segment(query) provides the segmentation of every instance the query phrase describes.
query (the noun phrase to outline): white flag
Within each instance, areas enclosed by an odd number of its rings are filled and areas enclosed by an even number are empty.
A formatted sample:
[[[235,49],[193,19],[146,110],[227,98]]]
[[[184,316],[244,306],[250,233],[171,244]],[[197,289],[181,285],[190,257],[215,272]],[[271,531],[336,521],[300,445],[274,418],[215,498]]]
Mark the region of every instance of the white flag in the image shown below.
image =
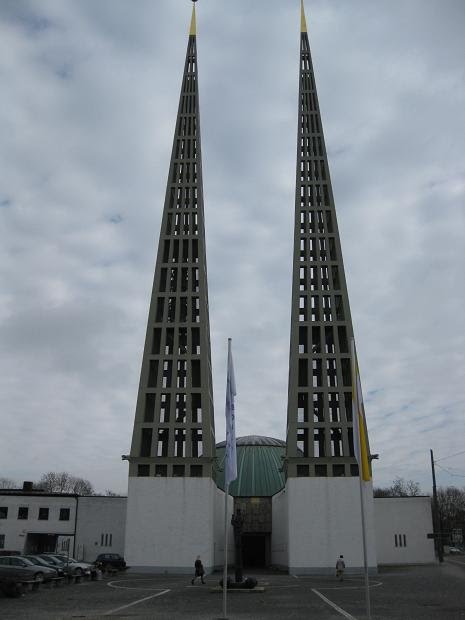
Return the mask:
[[[237,478],[237,464],[236,447],[235,424],[235,419],[234,398],[236,394],[236,389],[232,356],[231,347],[231,339],[228,339],[228,356],[227,375],[226,398],[225,415],[226,413],[226,439],[225,462],[225,486]]]

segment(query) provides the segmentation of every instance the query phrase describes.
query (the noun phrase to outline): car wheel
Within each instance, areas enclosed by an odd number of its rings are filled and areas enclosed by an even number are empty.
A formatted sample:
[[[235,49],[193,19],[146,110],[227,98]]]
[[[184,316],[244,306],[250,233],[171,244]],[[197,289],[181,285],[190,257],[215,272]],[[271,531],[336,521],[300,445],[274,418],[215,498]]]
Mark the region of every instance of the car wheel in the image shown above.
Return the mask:
[[[74,574],[77,576],[82,576],[83,574],[83,573],[82,569],[78,567],[78,568],[75,569]]]
[[[34,574],[34,580],[38,582],[43,582],[44,580],[44,574],[41,572],[39,572]]]

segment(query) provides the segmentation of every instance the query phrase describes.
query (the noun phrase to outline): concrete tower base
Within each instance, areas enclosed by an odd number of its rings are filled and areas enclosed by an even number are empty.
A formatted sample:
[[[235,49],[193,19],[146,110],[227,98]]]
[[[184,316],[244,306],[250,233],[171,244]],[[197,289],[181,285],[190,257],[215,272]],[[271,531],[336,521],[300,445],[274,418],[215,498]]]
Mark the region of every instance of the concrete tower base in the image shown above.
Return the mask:
[[[272,545],[276,563],[282,566],[286,566],[291,574],[334,574],[336,559],[343,554],[347,573],[363,571],[363,551],[360,498],[358,478],[337,477],[327,478],[288,478],[285,490],[273,497],[273,540]],[[372,483],[364,483],[365,518],[367,539],[368,565],[371,573],[376,573],[377,567]],[[274,529],[277,524],[274,518],[279,516],[281,526]]]
[[[128,492],[125,556],[128,565],[137,570],[160,573],[192,573],[195,559],[200,555],[206,571],[210,572],[216,567],[221,566],[224,556],[224,546],[222,533],[224,509],[224,494],[210,478],[130,477]],[[228,511],[231,519],[233,500],[229,498]]]

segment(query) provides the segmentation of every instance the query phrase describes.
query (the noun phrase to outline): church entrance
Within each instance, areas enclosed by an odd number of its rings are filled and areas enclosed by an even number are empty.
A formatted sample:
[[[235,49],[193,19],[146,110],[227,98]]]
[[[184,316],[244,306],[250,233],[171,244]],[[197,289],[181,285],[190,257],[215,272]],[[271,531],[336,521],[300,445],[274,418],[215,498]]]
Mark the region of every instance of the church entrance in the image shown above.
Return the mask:
[[[270,554],[271,538],[269,533],[250,533],[242,535],[242,550],[243,564],[244,568],[264,568],[269,566],[271,562]]]

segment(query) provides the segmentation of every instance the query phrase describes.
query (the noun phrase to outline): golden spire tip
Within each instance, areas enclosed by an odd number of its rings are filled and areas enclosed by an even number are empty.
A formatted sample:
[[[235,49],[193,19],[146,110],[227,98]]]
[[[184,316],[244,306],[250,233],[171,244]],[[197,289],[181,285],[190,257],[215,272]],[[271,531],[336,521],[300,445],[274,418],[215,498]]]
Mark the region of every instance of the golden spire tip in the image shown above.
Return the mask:
[[[195,36],[196,34],[196,21],[195,2],[197,0],[193,0],[193,4],[191,21],[189,35],[191,36]]]
[[[301,32],[307,32],[306,18],[305,15],[304,2],[305,1],[301,0]]]

